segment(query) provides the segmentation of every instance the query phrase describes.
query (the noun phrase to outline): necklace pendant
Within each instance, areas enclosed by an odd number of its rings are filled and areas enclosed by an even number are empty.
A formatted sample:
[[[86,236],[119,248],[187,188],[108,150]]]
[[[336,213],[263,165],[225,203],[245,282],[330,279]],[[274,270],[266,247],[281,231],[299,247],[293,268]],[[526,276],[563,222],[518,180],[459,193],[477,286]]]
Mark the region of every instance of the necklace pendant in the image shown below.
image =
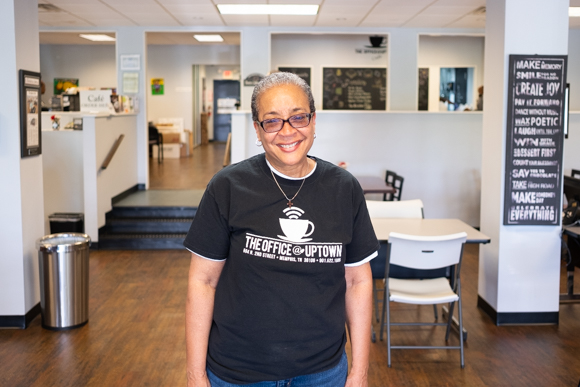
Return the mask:
[[[293,204],[291,200],[289,200],[287,204],[289,208],[291,208]]]

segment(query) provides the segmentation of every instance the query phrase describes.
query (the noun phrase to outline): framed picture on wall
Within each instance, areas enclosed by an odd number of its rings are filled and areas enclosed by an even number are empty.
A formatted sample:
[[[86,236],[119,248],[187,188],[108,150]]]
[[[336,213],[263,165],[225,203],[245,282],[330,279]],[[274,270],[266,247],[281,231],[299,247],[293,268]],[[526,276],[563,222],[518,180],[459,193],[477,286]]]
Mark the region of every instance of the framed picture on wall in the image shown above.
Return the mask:
[[[21,158],[39,155],[41,154],[41,88],[41,77],[40,73],[24,70],[19,70],[20,111],[21,139]]]

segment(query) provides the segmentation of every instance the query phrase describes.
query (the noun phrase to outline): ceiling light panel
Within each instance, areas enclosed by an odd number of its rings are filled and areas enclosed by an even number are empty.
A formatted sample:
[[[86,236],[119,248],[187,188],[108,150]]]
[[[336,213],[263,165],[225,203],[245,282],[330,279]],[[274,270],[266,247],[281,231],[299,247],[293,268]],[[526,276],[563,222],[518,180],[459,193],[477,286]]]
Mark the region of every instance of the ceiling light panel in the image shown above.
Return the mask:
[[[230,4],[218,4],[217,7],[219,11],[222,15],[317,15],[319,6],[310,4]]]
[[[117,40],[113,37],[107,35],[101,34],[78,34],[81,38],[93,41],[101,41],[99,42],[108,41],[115,41]]]
[[[193,35],[193,36],[197,41],[202,42],[223,42],[224,40],[222,36],[218,34],[204,34],[202,35]]]
[[[580,17],[580,7],[569,7],[569,16],[572,17]]]

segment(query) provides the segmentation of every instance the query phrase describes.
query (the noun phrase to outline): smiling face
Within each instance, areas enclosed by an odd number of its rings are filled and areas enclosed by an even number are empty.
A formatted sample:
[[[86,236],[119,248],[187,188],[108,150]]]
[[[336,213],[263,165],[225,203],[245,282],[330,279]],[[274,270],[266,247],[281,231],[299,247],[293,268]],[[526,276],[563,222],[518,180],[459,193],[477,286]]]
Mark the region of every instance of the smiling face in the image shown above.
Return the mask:
[[[267,133],[255,121],[254,125],[257,136],[260,140],[266,153],[266,158],[275,169],[284,174],[293,177],[303,177],[311,170],[307,155],[314,141],[315,123],[315,112],[308,126],[297,129],[293,128],[289,123],[285,122],[283,127],[279,132]],[[267,119],[280,118],[285,120],[294,115],[302,113],[310,113],[309,102],[306,95],[298,86],[289,84],[273,87],[263,92],[258,101],[258,120],[263,121]]]

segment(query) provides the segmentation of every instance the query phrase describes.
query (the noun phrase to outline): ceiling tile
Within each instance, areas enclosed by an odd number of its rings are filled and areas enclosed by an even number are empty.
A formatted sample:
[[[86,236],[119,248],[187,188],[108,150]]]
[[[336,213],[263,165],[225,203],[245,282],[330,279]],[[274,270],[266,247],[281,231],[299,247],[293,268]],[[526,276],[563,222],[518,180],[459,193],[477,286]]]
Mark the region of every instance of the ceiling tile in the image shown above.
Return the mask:
[[[316,19],[316,15],[308,16],[300,15],[302,16],[292,15],[270,15],[270,19],[271,25],[276,26],[288,26],[307,27],[314,26],[315,21]]]
[[[213,2],[210,0],[157,0],[157,2],[165,6],[168,5],[199,5],[197,4],[204,5],[213,5]]]
[[[218,14],[218,11],[216,7],[212,5],[192,4],[179,4],[175,5],[169,4],[164,6],[168,11],[174,14],[179,13],[214,13]]]
[[[371,7],[362,6],[344,5],[337,5],[327,6],[325,5],[321,11],[319,16],[323,16],[332,15],[333,17],[336,15],[340,16],[355,15],[365,15],[370,11]]]
[[[269,0],[268,3],[271,4],[295,4],[314,5],[320,5],[322,2],[322,0]],[[216,0],[217,4],[218,0]]]
[[[448,6],[433,6],[427,8],[423,11],[422,11],[420,15],[440,15],[459,16],[463,16],[473,12],[480,7],[470,6],[454,6],[456,7]]]
[[[101,4],[103,3],[98,0],[51,0],[47,1],[47,2],[55,5],[59,7],[62,5],[73,5],[84,4],[88,4],[103,5]]]
[[[432,5],[434,6],[472,6],[479,7],[487,5],[485,0],[439,0]]]
[[[457,18],[456,16],[436,15],[424,15],[420,14],[411,19],[404,24],[404,27],[413,28],[442,28],[449,23],[453,21]]]
[[[227,27],[228,26],[270,26],[269,18],[267,15],[221,15]]]
[[[365,18],[359,25],[359,27],[399,27],[403,25],[410,19],[407,18],[403,18],[395,16],[388,18],[383,17],[379,16],[373,16],[369,15],[369,17]]]
[[[51,26],[94,26],[87,21],[69,14],[62,12],[60,13],[39,13],[39,21],[46,23]]]
[[[471,14],[449,23],[444,27],[449,28],[485,28],[485,22],[486,20],[484,15],[477,15]]]
[[[64,9],[68,12],[72,13],[81,12],[116,12],[106,5],[101,3],[90,4],[88,3],[83,3],[81,4],[75,4],[67,5]]]
[[[198,13],[194,14],[186,13],[175,15],[176,19],[184,26],[217,26],[215,25],[221,26],[225,25],[221,18],[217,13],[213,14],[200,14]]]
[[[316,26],[325,27],[354,27],[358,25],[362,21],[363,17],[362,15],[352,15],[348,14],[344,15],[331,15],[326,14],[322,15],[319,15],[316,21]]]
[[[263,4],[267,4],[269,0],[214,0],[215,4]]]

